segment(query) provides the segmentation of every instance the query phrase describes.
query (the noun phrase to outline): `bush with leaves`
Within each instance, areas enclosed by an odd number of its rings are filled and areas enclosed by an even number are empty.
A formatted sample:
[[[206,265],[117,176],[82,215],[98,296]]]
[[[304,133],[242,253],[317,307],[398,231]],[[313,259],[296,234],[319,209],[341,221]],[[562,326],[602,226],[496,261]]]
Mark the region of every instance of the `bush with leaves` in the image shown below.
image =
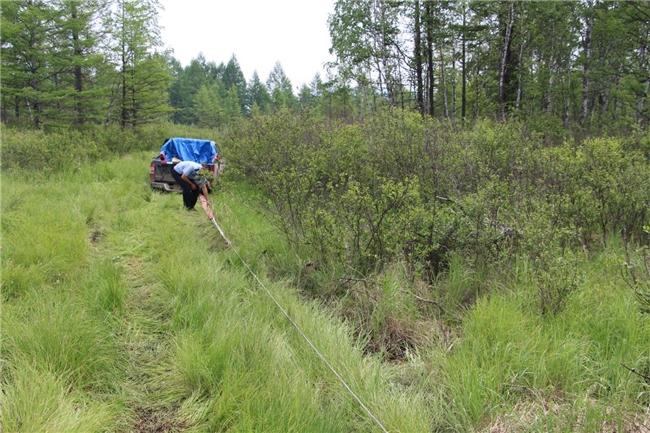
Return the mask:
[[[552,249],[594,248],[611,236],[620,234],[637,242],[646,242],[641,227],[648,217],[650,190],[650,165],[644,155],[615,138],[590,139],[581,143],[548,141],[540,129],[516,122],[499,123],[483,120],[463,129],[402,110],[380,110],[356,124],[331,123],[313,114],[296,115],[284,110],[272,115],[257,115],[227,132],[225,141],[235,163],[268,194],[269,200],[289,238],[296,246],[305,247],[322,263],[334,265],[363,274],[375,272],[392,261],[404,259],[413,273],[431,281],[446,269],[450,253],[461,254],[480,267],[525,254],[534,260]],[[553,266],[547,261],[543,268],[552,273]]]

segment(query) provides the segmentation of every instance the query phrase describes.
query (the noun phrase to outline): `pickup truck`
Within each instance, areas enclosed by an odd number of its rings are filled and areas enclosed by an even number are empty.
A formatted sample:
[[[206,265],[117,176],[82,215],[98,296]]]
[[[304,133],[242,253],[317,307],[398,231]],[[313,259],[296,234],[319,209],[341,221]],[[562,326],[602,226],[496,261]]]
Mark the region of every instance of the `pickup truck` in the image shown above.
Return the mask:
[[[182,192],[181,188],[176,182],[171,173],[172,168],[177,161],[189,160],[203,164],[205,168],[212,172],[215,179],[221,174],[223,167],[220,153],[214,141],[201,139],[174,137],[165,140],[158,155],[152,158],[149,171],[151,188],[169,192]]]

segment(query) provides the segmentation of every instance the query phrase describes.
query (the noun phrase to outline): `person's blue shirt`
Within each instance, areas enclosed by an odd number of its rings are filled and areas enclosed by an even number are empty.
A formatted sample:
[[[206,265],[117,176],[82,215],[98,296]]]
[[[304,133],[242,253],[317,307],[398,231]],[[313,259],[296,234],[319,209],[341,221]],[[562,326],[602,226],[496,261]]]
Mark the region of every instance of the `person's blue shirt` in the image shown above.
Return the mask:
[[[174,166],[173,169],[179,174],[187,176],[190,176],[194,174],[203,167],[201,164],[191,161],[182,161]]]

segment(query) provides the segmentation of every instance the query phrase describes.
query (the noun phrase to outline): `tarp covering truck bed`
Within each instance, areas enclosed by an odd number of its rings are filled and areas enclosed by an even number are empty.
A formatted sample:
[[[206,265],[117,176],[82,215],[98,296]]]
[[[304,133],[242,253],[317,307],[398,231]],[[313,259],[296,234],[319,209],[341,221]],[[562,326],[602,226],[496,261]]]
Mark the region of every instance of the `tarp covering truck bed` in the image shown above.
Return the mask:
[[[160,152],[164,154],[166,161],[172,161],[173,158],[177,158],[183,161],[192,161],[203,164],[213,164],[218,152],[214,141],[197,139],[174,137],[167,140],[162,147]]]
[[[217,147],[214,141],[208,140],[190,138],[174,137],[165,140],[158,155],[151,160],[150,169],[150,182],[152,188],[167,191],[174,191],[181,192],[181,187],[177,185],[171,172],[173,165],[174,159],[185,161],[193,161],[205,165],[207,169],[212,172],[215,177],[219,175],[223,167],[221,163],[221,156]]]

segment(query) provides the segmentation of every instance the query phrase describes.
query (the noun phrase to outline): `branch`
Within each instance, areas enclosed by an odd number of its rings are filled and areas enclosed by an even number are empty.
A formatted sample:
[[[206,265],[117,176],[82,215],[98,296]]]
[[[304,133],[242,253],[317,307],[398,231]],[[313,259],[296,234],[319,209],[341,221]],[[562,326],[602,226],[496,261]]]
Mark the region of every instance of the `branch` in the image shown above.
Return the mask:
[[[646,383],[646,384],[650,385],[650,376],[643,374],[637,371],[636,369],[632,368],[629,367],[622,363],[621,362],[621,366],[633,373],[644,379],[644,380]]]
[[[440,304],[440,303],[434,300],[421,297],[413,293],[412,293],[414,297],[418,300],[423,302],[432,304],[444,311],[443,307]]]
[[[642,16],[632,16],[630,17],[636,19],[634,20],[643,21],[650,20],[650,14],[634,2],[629,2],[628,4],[632,6],[635,10],[635,11],[641,15]]]

